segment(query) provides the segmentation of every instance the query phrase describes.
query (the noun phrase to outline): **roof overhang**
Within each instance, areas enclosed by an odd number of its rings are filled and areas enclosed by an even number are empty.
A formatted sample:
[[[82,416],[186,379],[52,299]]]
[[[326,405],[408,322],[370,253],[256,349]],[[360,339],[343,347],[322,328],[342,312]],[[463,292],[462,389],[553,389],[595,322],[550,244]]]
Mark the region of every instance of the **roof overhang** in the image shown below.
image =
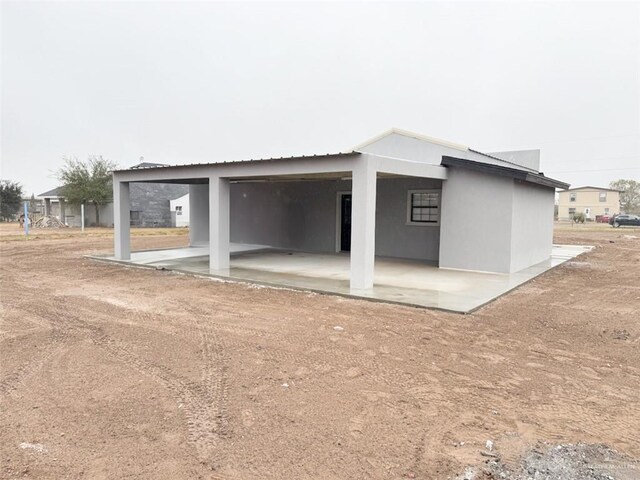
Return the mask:
[[[544,176],[542,173],[535,173],[513,168],[478,162],[471,160],[447,156],[443,156],[441,165],[448,167],[454,167],[463,168],[489,174],[509,177],[518,180],[551,188],[567,189],[570,184]]]

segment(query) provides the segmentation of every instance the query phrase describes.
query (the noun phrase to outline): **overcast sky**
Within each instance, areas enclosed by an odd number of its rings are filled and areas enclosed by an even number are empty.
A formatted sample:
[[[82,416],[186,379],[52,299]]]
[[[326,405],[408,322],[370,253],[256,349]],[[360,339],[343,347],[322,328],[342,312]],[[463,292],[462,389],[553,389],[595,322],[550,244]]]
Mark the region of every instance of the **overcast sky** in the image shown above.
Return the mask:
[[[343,151],[389,128],[397,127],[468,145],[483,151],[541,148],[544,174],[578,185],[604,185],[615,178],[640,178],[640,3],[504,3],[365,3],[45,2],[2,2],[2,84],[1,177],[21,182],[29,193],[40,193],[59,184],[51,174],[61,166],[63,156],[102,155],[127,168],[139,161],[186,163]]]

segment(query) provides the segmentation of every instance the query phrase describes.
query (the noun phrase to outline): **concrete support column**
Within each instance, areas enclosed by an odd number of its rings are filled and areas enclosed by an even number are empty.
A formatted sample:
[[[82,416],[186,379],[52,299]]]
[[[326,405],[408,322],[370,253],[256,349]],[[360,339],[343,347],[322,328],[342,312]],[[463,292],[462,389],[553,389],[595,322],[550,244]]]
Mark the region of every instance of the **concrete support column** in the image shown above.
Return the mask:
[[[117,260],[130,260],[131,253],[130,250],[130,207],[129,186],[129,182],[120,182],[114,179],[113,186],[114,214],[114,255]]]
[[[202,246],[209,243],[209,185],[205,184],[194,184],[189,186],[189,240],[190,246]]]
[[[44,214],[45,216],[49,216],[51,213],[51,199],[49,198],[45,198],[44,201]]]
[[[67,224],[66,223],[65,200],[61,197],[59,200],[59,211],[60,209],[59,219],[63,224]]]
[[[229,180],[215,176],[209,178],[209,229],[210,261],[210,270],[212,274],[217,271],[229,269],[230,263],[230,187]]]
[[[350,289],[369,289],[373,288],[375,253],[375,226],[377,173],[375,163],[366,155],[362,155],[353,171],[352,180],[352,220],[350,266]]]

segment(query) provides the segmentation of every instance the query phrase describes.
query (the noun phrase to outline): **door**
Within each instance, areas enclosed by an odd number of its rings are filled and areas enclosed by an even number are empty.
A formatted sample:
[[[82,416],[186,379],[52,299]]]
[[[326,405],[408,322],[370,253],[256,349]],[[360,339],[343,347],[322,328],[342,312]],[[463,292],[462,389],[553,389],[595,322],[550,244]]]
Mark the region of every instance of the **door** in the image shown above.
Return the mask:
[[[350,251],[351,239],[351,232],[352,204],[352,194],[343,194],[341,197],[341,207],[340,243],[341,251]]]

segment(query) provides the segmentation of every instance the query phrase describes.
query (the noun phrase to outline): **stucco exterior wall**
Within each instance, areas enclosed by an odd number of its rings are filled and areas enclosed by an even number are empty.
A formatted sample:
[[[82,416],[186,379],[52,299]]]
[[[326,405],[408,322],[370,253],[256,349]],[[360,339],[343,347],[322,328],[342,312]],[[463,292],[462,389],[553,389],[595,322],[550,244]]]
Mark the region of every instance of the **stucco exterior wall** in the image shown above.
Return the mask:
[[[172,216],[172,221],[175,213],[175,221],[173,226],[178,227],[189,227],[189,217],[190,213],[189,208],[189,195],[187,194],[176,199],[170,200],[170,209]]]
[[[513,188],[513,201],[511,247],[511,264],[510,271],[515,272],[548,259],[551,254],[553,238],[553,225],[555,190],[553,189],[515,181]]]
[[[391,134],[369,145],[358,150],[364,152],[384,156],[428,163],[439,166],[443,155],[456,155],[460,156],[461,152],[459,150],[428,142],[398,134]]]
[[[231,185],[231,242],[257,244],[299,250],[326,252],[336,252],[338,192],[351,192],[351,184],[350,180],[256,183],[240,183]],[[407,190],[441,188],[441,181],[417,178],[395,178],[377,180],[376,238],[376,255],[437,261],[439,249],[439,226],[424,227],[406,225],[407,211]]]
[[[440,233],[440,258],[439,267],[444,268],[498,272],[509,273],[511,268],[512,203],[514,186],[512,178],[490,175],[465,169],[449,168],[449,179],[443,182],[442,199],[442,215]]]
[[[67,203],[65,206],[65,222],[71,227],[81,227],[81,209],[80,205],[72,205]],[[114,221],[113,216],[113,204],[111,203],[99,207],[100,225],[109,227],[113,225]],[[96,214],[95,207],[93,204],[85,205],[85,226],[87,227],[96,225]],[[59,217],[60,213],[59,203],[52,203],[52,214]],[[53,208],[54,204],[56,208],[55,213]]]
[[[509,163],[469,150],[466,146],[445,143],[443,144],[431,142],[396,133],[392,133],[365,146],[358,147],[356,151],[377,155],[436,165],[441,165],[442,156],[449,156],[478,161],[487,164],[498,165],[521,169],[530,168],[516,158],[515,164]]]

